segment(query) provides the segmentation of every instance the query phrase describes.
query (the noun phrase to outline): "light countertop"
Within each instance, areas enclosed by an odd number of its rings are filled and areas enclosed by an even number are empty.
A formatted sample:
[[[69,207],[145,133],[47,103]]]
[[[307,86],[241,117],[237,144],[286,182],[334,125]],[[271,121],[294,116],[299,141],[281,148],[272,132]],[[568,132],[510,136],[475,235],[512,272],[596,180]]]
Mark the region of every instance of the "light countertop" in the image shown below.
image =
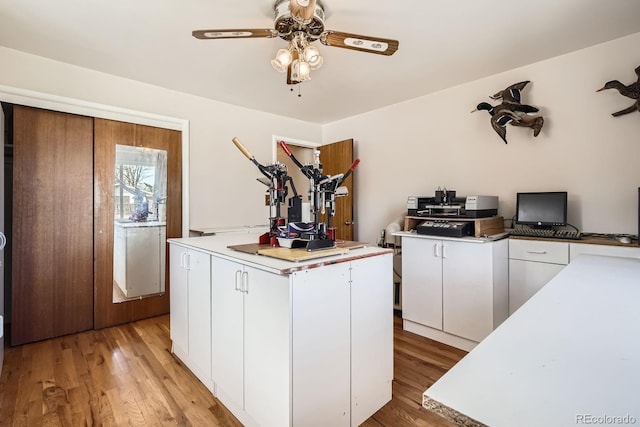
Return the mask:
[[[474,243],[485,243],[503,239],[509,237],[508,233],[505,232],[485,237],[475,237],[471,236],[459,237],[451,237],[445,236],[429,235],[419,234],[415,231],[400,231],[392,233],[394,236],[403,237],[417,238],[422,239],[437,240],[460,241]]]
[[[166,221],[114,221],[114,225],[124,228],[132,228],[153,227],[159,227],[166,226]]]
[[[467,425],[512,426],[564,426],[586,424],[640,424],[640,321],[640,260],[634,259],[587,255],[580,255],[424,393],[424,406],[439,412],[456,412],[466,418]]]
[[[269,224],[263,225],[242,225],[238,226],[216,227],[201,227],[189,229],[193,237],[200,236],[206,236],[223,234],[228,233],[233,233],[246,232],[248,233],[261,232],[263,233],[269,230]]]
[[[173,239],[167,239],[171,243],[210,253],[220,257],[240,262],[260,269],[278,274],[288,274],[298,271],[367,257],[376,256],[394,252],[390,249],[380,248],[372,245],[355,249],[345,250],[342,254],[316,258],[311,260],[293,262],[261,255],[246,253],[228,248],[228,246],[257,243],[259,235],[263,232],[258,231],[254,232],[226,233],[219,235]]]

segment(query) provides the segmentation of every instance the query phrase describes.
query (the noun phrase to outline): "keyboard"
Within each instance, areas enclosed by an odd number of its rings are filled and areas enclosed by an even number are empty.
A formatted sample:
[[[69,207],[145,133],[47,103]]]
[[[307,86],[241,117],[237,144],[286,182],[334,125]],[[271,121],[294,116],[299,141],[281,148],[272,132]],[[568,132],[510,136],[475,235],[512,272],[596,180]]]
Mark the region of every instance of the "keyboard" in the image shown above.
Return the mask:
[[[535,237],[540,238],[552,238],[556,239],[579,240],[581,239],[581,235],[580,231],[568,230],[540,229],[532,228],[517,227],[510,231],[510,235],[515,236]]]

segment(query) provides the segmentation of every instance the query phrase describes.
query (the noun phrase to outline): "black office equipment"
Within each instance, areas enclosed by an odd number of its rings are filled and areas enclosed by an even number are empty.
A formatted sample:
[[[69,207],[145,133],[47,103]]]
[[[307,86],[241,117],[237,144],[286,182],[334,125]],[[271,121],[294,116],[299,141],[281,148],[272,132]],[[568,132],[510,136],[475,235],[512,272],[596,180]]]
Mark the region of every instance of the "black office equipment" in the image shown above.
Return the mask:
[[[557,230],[550,228],[517,227],[510,231],[510,235],[515,236],[520,236],[542,238],[547,238],[569,240],[580,240],[582,236],[581,232],[574,230]]]
[[[472,235],[474,231],[473,222],[467,221],[430,220],[426,220],[417,226],[416,230],[418,234],[451,237],[463,237]]]
[[[567,192],[530,192],[526,193],[517,193],[517,200],[515,224],[526,225],[542,228],[550,228],[556,226],[567,226]]]

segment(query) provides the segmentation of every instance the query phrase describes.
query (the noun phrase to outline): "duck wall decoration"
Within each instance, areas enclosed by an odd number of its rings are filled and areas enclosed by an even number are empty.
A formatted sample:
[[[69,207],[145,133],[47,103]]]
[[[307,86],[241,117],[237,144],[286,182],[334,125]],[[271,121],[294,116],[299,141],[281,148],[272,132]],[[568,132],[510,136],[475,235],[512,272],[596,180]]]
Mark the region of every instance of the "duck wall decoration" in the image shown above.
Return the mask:
[[[636,111],[640,111],[640,65],[634,70],[638,77],[636,82],[626,86],[617,80],[607,81],[603,87],[597,90],[597,92],[609,89],[614,89],[624,96],[636,100],[636,102],[629,107],[620,111],[612,113],[612,116],[616,117]]]
[[[494,106],[487,102],[480,102],[472,112],[480,110],[487,110],[491,117],[490,120],[492,128],[507,145],[506,132],[506,125],[510,124],[514,126],[529,127],[533,129],[534,137],[538,136],[544,123],[544,118],[536,113],[540,110],[533,106],[521,103],[521,91],[531,81],[523,81],[514,84],[501,91],[489,97],[494,100],[501,100],[501,104]]]

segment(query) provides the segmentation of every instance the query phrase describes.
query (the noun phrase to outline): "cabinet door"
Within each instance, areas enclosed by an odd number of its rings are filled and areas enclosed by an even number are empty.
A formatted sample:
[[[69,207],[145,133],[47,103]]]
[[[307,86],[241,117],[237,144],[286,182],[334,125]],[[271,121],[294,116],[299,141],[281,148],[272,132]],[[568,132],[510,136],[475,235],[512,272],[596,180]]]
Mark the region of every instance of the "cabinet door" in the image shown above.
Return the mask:
[[[339,263],[294,273],[292,285],[292,382],[292,422],[294,426],[348,426],[350,422],[350,284],[349,263]]]
[[[444,331],[456,335],[478,342],[485,338],[493,329],[493,276],[492,247],[490,243],[483,244],[445,241],[442,249],[443,263],[443,311]]]
[[[509,314],[512,314],[523,304],[563,269],[565,265],[511,259],[509,262]]]
[[[198,377],[211,378],[211,295],[211,255],[190,249],[187,254],[188,286],[188,346],[189,358],[195,365],[190,367]]]
[[[244,343],[244,300],[241,285],[243,266],[238,263],[216,257],[212,257],[211,303],[212,307],[211,325],[212,337],[212,378],[216,385],[216,396],[235,413],[244,410]]]
[[[170,279],[171,287],[170,310],[170,333],[173,346],[173,351],[187,355],[188,349],[188,304],[187,271],[184,266],[187,249],[174,244],[170,244]]]
[[[393,362],[393,283],[392,254],[378,256],[352,261],[351,282],[351,425],[359,425],[392,398]]]
[[[403,275],[402,282],[402,314],[404,319],[408,320],[437,329],[442,329],[442,261],[441,255],[442,241],[438,240],[410,238],[403,239],[402,264]]]
[[[289,426],[290,408],[290,376],[289,307],[289,277],[271,273],[246,266],[243,275],[244,309],[244,362],[245,387],[244,394],[245,410],[250,418],[265,426]]]
[[[126,297],[138,297],[148,295],[157,294],[161,291],[160,274],[160,245],[164,249],[165,243],[159,241],[159,233],[160,227],[147,226],[149,227],[139,227],[125,228],[125,251],[124,260],[118,260],[124,263],[125,267],[125,281],[123,287]]]

